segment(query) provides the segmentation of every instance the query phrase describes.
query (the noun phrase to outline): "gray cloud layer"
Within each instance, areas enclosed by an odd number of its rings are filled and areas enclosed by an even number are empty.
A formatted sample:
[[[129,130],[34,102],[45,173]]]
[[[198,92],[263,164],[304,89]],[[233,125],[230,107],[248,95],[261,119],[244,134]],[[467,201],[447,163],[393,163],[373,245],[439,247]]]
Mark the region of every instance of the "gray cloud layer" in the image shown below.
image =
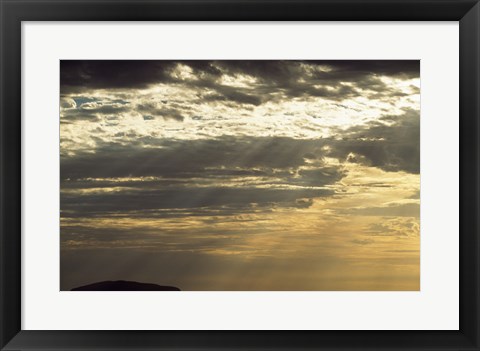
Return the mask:
[[[327,165],[322,161],[326,157],[336,157],[342,162],[356,162],[390,171],[419,172],[419,114],[413,111],[407,111],[401,116],[387,116],[363,128],[353,127],[343,133],[344,138],[328,138],[315,140],[268,137],[226,137],[204,140],[138,140],[138,146],[124,146],[116,144],[106,144],[95,151],[62,157],[61,166],[62,190],[114,188],[125,188],[120,192],[95,194],[62,193],[62,209],[66,215],[72,215],[76,212],[93,215],[97,212],[211,207],[216,209],[229,207],[227,211],[250,211],[252,204],[307,207],[312,203],[308,199],[332,195],[333,191],[325,188],[341,180],[346,175],[341,165]],[[236,187],[228,187],[235,181]]]
[[[398,78],[419,78],[419,61],[414,60],[354,61],[272,61],[268,60],[242,61],[142,61],[140,65],[138,61],[86,61],[64,60],[61,63],[61,94],[77,93],[93,89],[141,89],[158,83],[188,86],[204,92],[214,91],[202,97],[207,101],[229,101],[236,103],[256,106],[275,98],[276,93],[285,99],[303,96],[326,98],[339,101],[356,96],[365,95],[365,90],[369,90],[373,94],[390,96],[396,93],[379,78],[383,76]],[[232,87],[221,83],[221,78],[224,74],[235,77],[244,76],[255,78],[257,82],[247,87]],[[180,64],[188,67],[196,79],[181,79],[174,74],[176,68]]]

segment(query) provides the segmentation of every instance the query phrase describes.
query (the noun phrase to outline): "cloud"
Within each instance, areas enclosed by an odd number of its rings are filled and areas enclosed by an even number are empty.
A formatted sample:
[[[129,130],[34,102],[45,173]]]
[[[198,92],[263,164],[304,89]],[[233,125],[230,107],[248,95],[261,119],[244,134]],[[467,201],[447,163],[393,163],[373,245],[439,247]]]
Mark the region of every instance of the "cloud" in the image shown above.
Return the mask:
[[[333,195],[333,190],[317,189],[280,189],[258,188],[210,187],[188,187],[186,188],[176,188],[157,190],[131,190],[111,193],[74,195],[62,194],[61,199],[62,210],[67,216],[69,211],[80,213],[84,216],[88,214],[103,213],[119,213],[131,211],[138,211],[162,209],[175,209],[179,208],[188,209],[232,205],[237,206],[237,211],[241,213],[245,208],[248,213],[253,203],[259,206],[269,206],[296,207],[304,208],[307,203],[297,200]]]
[[[319,158],[315,164],[306,163],[305,155],[317,151],[321,140],[299,140],[287,138],[239,138],[226,137],[214,140],[193,140],[189,141],[163,140],[154,147],[142,147],[107,145],[93,153],[86,152],[73,156],[63,156],[61,163],[62,195],[62,208],[67,216],[69,212],[90,213],[116,211],[136,211],[162,209],[197,208],[230,206],[229,211],[250,211],[252,205],[306,208],[313,204],[311,199],[333,195],[333,190],[324,188],[342,179],[346,173],[338,167],[323,165]]]
[[[259,97],[253,95],[249,95],[241,92],[229,89],[231,91],[227,91],[226,89],[218,89],[221,90],[221,94],[214,94],[205,96],[205,101],[231,101],[243,104],[258,106],[263,102]]]
[[[76,100],[72,98],[66,98],[62,98],[63,103],[61,105],[61,118],[68,121],[81,120],[86,120],[95,121],[100,119],[103,117],[108,117],[112,116],[116,117],[121,114],[130,111],[130,108],[127,102],[115,100],[114,101],[108,100],[100,101],[102,100],[88,99],[78,99],[78,101],[84,101],[79,104],[77,104]],[[69,102],[70,106],[66,107]]]
[[[328,138],[315,140],[271,137],[222,137],[217,139],[181,140],[144,140],[137,138],[137,146],[130,144],[124,146],[114,143],[106,143],[94,152],[83,152],[73,156],[63,156],[61,163],[62,190],[124,188],[110,194],[105,190],[99,194],[65,193],[62,197],[62,205],[65,210],[94,212],[119,210],[132,211],[135,207],[147,210],[167,208],[214,207],[239,204],[243,206],[234,210],[241,212],[254,203],[288,206],[302,208],[311,206],[313,198],[333,195],[332,190],[320,189],[338,182],[347,174],[341,165],[324,165],[323,157],[336,157],[343,162],[358,162],[390,171],[419,172],[419,115],[414,111],[406,111],[402,116],[384,116],[379,121],[363,127],[353,127],[344,132],[345,139]],[[397,206],[379,207],[348,210],[348,214],[368,216],[418,216],[419,210],[418,203]]]
[[[279,136],[306,139],[336,137],[335,133],[345,136],[345,126],[352,126],[374,128],[374,124],[366,125],[386,114],[397,115],[407,107],[417,109],[415,92],[410,91],[409,85],[418,84],[418,80],[408,81],[415,71],[415,63],[395,62],[291,61],[115,61],[109,69],[104,61],[66,61],[62,62],[62,73],[66,77],[62,85],[61,130],[62,152],[68,147],[70,154],[77,149],[96,148],[105,142],[136,143],[135,139],[148,136],[152,138],[214,139],[226,135]],[[372,164],[387,169],[404,169],[410,172],[418,171],[406,164],[396,168],[399,160],[385,160],[385,155],[372,153],[381,151],[378,144],[362,142],[354,146],[364,153],[370,153]],[[387,127],[395,122],[382,121]],[[342,130],[336,131],[337,124],[342,125]],[[397,149],[396,155],[404,151]],[[391,156],[391,150],[385,150]]]
[[[404,204],[394,204],[386,206],[376,207],[354,208],[342,211],[345,213],[353,215],[366,216],[384,216],[407,217],[420,217],[420,205],[417,203],[406,203]]]
[[[142,139],[137,139],[138,146],[130,144],[125,146],[114,143],[102,145],[94,152],[83,152],[73,157],[69,156],[63,157],[61,161],[61,175],[62,179],[125,177],[160,176],[181,178],[204,174],[208,174],[207,168],[214,168],[217,175],[227,172],[244,172],[246,168],[249,172],[256,171],[251,168],[284,169],[295,168],[306,164],[304,156],[309,153],[318,152],[319,147],[324,144],[322,140],[304,140],[288,138],[266,137],[230,137],[226,136],[216,139],[182,140],[152,140],[150,144],[142,144]],[[304,175],[309,173],[305,170]]]
[[[90,60],[86,61],[61,60],[61,88],[62,94],[85,91],[87,89],[143,89],[156,84],[169,84],[180,85],[198,92],[214,91],[214,94],[206,94],[206,101],[229,101],[257,106],[279,96],[285,99],[302,96],[321,97],[339,101],[356,96],[375,94],[394,96],[404,93],[391,90],[380,78],[384,76],[393,78],[410,79],[419,77],[419,61],[408,60],[324,61],[255,60],[245,61],[173,61],[163,60],[141,61],[127,61],[123,60],[111,61]],[[240,77],[249,77],[251,82],[240,87],[230,86],[223,81],[224,76],[234,81]],[[189,74],[182,74],[183,70]]]
[[[376,121],[364,126],[357,126],[349,129],[342,133],[343,138],[331,141],[329,155],[343,161],[354,162],[359,162],[371,166],[378,167],[387,171],[403,171],[418,174],[420,171],[420,117],[418,111],[408,110],[404,114],[397,116],[385,116]]]
[[[74,99],[67,97],[62,97],[60,100],[60,106],[62,109],[66,109],[75,108],[77,107],[77,105]]]
[[[169,108],[158,104],[154,102],[147,102],[149,103],[140,104],[135,107],[135,111],[144,114],[144,119],[149,119],[148,117],[156,116],[161,117],[165,119],[170,119],[178,121],[183,121],[184,117],[177,109]]]
[[[328,166],[326,167],[319,167],[312,169],[302,169],[298,171],[299,178],[295,179],[295,183],[296,183],[308,186],[323,186],[334,183],[341,180],[346,174],[344,170],[339,167]]]
[[[296,81],[300,73],[305,73],[302,78],[306,75],[313,79],[326,81],[337,80],[341,79],[345,81],[357,81],[371,75],[382,75],[394,77],[419,77],[419,60],[324,60],[318,61],[312,60],[308,61],[284,60],[242,60],[240,61],[232,60],[213,63],[230,74],[237,74],[250,75],[267,82],[274,82],[280,85],[286,85],[292,81]]]
[[[380,223],[374,223],[370,225],[366,228],[365,235],[374,237],[377,236],[412,237],[418,237],[420,233],[420,227],[418,222],[418,218],[392,217],[384,217]]]
[[[368,245],[373,243],[374,241],[371,239],[355,239],[351,241],[353,243],[359,245]]]
[[[170,61],[152,61],[146,60],[141,62],[125,60],[61,60],[60,69],[61,89],[63,93],[80,90],[84,88],[105,89],[138,88],[145,87],[151,84],[161,81],[170,80],[166,72],[173,67],[174,63]]]

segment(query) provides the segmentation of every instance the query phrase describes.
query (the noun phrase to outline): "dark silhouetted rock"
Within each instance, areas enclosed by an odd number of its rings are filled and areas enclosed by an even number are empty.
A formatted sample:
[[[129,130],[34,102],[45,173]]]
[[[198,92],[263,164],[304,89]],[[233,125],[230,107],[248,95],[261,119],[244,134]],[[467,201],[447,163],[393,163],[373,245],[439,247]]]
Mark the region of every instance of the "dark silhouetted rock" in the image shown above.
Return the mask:
[[[128,281],[118,280],[120,281],[107,281],[99,282],[71,289],[71,291],[180,291],[180,289],[176,287],[168,286],[162,286],[155,284],[143,283]]]

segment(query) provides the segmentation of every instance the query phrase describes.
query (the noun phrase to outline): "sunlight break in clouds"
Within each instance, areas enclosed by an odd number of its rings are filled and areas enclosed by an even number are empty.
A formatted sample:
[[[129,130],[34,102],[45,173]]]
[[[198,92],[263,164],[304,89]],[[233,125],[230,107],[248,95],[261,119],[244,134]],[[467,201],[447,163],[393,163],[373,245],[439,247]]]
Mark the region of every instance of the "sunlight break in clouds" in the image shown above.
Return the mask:
[[[420,290],[419,208],[420,204],[420,88],[419,61],[72,61],[61,61],[60,129],[61,163],[61,289],[65,290],[101,281],[126,280],[178,287],[182,290]]]

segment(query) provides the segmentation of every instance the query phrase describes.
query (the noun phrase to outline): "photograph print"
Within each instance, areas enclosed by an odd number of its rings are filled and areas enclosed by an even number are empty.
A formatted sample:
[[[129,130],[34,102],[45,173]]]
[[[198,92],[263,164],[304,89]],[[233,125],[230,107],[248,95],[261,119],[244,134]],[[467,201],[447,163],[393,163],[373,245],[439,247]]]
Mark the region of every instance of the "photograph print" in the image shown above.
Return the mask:
[[[60,291],[420,291],[420,60],[409,60],[60,60]]]

